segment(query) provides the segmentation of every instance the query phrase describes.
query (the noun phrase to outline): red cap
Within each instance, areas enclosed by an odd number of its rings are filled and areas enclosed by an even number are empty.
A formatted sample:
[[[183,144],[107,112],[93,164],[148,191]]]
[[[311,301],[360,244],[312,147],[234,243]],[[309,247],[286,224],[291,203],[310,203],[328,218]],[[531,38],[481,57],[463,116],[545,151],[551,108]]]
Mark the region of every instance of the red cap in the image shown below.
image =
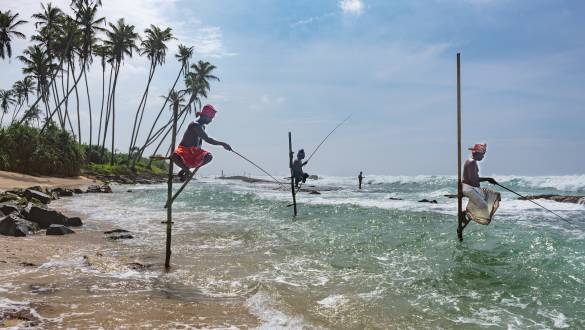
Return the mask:
[[[482,154],[486,153],[487,149],[487,144],[476,144],[472,147],[467,149],[470,150],[474,153],[482,153]]]
[[[200,116],[202,115],[210,118],[214,118],[215,114],[216,114],[217,110],[215,110],[214,106],[210,104],[206,104],[202,109],[201,112],[198,112],[197,111],[196,116]]]

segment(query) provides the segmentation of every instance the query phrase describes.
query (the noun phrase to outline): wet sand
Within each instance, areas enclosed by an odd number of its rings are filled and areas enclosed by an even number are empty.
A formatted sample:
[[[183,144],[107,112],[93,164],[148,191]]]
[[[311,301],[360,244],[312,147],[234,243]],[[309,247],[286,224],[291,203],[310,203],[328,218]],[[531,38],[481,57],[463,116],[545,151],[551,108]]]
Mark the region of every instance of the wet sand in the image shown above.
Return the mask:
[[[81,216],[84,221],[84,227],[74,228],[75,234],[63,236],[46,236],[43,231],[35,235],[24,238],[0,236],[0,327],[18,326],[22,327],[63,328],[88,328],[93,327],[116,328],[183,328],[234,327],[245,328],[259,326],[258,318],[250,313],[246,304],[246,296],[221,298],[207,296],[194,287],[179,287],[173,284],[174,271],[165,272],[163,268],[164,256],[159,253],[137,252],[126,242],[108,240],[102,231],[113,229],[108,222],[84,219],[83,214],[75,214],[61,207],[58,201],[50,205],[69,216]]]

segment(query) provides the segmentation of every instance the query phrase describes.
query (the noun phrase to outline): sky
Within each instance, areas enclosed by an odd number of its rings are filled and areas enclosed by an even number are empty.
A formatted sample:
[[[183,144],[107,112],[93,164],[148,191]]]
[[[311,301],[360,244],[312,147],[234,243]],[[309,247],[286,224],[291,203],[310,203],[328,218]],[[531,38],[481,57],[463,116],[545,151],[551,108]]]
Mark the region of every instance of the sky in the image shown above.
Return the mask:
[[[288,170],[288,131],[292,132],[294,150],[304,148],[309,155],[328,132],[351,113],[351,119],[334,133],[313,157],[305,171],[319,175],[357,175],[361,170],[366,174],[409,175],[455,175],[457,166],[456,143],[456,54],[460,51],[462,62],[462,110],[464,147],[480,142],[488,143],[488,152],[481,168],[483,174],[518,175],[565,175],[585,173],[585,39],[584,2],[575,0],[298,0],[294,1],[258,0],[131,0],[119,1],[104,0],[100,14],[113,22],[122,16],[141,33],[151,24],[172,28],[177,40],[170,43],[166,63],[155,74],[146,109],[145,122],[150,124],[164,101],[160,96],[167,93],[180,68],[174,57],[178,43],[195,46],[194,62],[200,59],[216,65],[221,82],[213,82],[208,102],[220,110],[207,131],[210,136],[231,144],[233,148],[276,175],[284,176]],[[117,106],[117,147],[124,152],[128,149],[133,117],[146,84],[149,64],[144,57],[126,60],[121,70]],[[233,154],[215,146],[207,146],[215,160],[202,171],[203,175],[232,174],[262,174],[258,170]],[[20,29],[29,37],[35,31],[31,15],[40,10],[40,2],[27,0],[14,1],[0,0],[0,10],[12,9],[31,22]],[[14,58],[0,62],[0,89],[8,88],[22,76],[20,62]],[[101,100],[101,69],[95,64],[89,74],[94,120]],[[87,102],[81,102],[83,132],[89,132]],[[15,57],[31,42],[18,40],[13,45]],[[52,3],[66,10],[69,0],[57,0]]]

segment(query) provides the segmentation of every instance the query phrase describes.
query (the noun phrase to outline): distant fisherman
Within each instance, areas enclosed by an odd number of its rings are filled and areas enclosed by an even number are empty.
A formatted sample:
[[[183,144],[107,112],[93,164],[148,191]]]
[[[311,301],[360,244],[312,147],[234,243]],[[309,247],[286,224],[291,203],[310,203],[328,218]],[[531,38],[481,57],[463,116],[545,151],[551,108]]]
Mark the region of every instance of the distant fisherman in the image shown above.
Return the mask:
[[[185,181],[192,168],[198,168],[204,166],[212,160],[212,154],[201,148],[202,140],[213,145],[222,145],[226,150],[231,151],[231,148],[229,144],[216,140],[208,136],[205,131],[205,125],[210,124],[215,116],[217,112],[213,106],[208,104],[203,107],[201,111],[196,113],[196,117],[200,117],[195,122],[190,123],[180,143],[170,158],[182,169],[178,174],[182,182]]]
[[[359,190],[363,189],[362,188],[362,183],[364,176],[363,177],[363,173],[361,170],[358,176],[359,186]]]
[[[304,157],[305,159],[305,154],[304,149],[300,149],[297,153],[297,159],[294,160],[292,166],[293,178],[295,182],[295,186],[298,187],[300,182],[301,182],[305,183],[307,178],[309,177],[309,174],[305,173],[302,168],[303,166],[307,165],[307,162],[303,162]]]
[[[475,144],[470,150],[472,154],[472,158],[467,160],[464,165],[463,172],[463,195],[469,198],[469,200],[464,213],[466,221],[473,220],[479,224],[488,225],[499,206],[499,202],[501,201],[501,197],[499,193],[492,190],[480,188],[480,182],[488,182],[492,184],[497,184],[496,179],[485,177],[480,177],[477,162],[483,159],[487,150],[487,144]]]

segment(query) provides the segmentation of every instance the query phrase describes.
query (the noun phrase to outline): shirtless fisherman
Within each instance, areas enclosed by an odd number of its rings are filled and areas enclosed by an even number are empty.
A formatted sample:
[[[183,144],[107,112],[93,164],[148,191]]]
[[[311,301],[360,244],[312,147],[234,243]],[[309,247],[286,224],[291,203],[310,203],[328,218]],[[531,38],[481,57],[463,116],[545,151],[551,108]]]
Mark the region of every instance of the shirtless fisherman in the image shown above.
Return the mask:
[[[480,182],[488,182],[494,185],[498,183],[492,178],[479,176],[479,169],[477,163],[483,159],[487,150],[487,144],[475,144],[470,150],[472,154],[472,158],[467,160],[464,164],[462,186],[463,184],[463,195],[469,198],[468,203],[464,212],[464,219],[465,224],[471,220],[483,225],[488,225],[499,206],[499,202],[501,201],[501,197],[499,193],[489,189],[485,189],[480,188]]]
[[[305,183],[307,178],[309,177],[309,174],[305,173],[302,168],[303,166],[307,165],[307,162],[303,162],[304,157],[305,159],[305,154],[304,149],[300,149],[297,153],[297,159],[294,160],[292,166],[293,177],[295,184],[297,188],[301,182]]]
[[[199,168],[210,162],[213,158],[211,153],[202,149],[201,146],[203,141],[213,145],[222,145],[226,150],[231,151],[231,148],[229,144],[216,140],[208,136],[205,132],[205,125],[210,124],[217,112],[213,106],[209,104],[203,107],[201,111],[196,113],[196,117],[200,117],[195,122],[190,123],[183,137],[181,142],[171,156],[172,161],[182,169],[178,174],[182,182],[185,181],[190,173],[190,168]]]

